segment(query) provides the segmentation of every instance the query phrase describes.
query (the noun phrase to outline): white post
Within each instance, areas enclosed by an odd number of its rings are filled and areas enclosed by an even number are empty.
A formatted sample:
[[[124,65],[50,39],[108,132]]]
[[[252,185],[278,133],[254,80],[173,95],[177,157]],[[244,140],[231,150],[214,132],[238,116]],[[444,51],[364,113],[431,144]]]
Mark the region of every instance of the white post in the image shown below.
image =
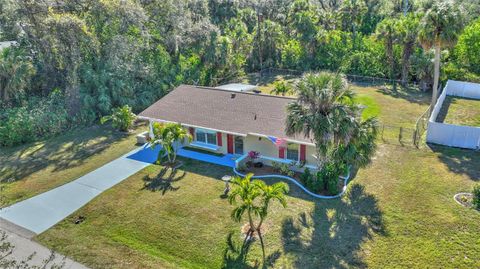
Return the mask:
[[[154,140],[154,136],[153,129],[152,120],[149,120],[149,135],[152,142]]]

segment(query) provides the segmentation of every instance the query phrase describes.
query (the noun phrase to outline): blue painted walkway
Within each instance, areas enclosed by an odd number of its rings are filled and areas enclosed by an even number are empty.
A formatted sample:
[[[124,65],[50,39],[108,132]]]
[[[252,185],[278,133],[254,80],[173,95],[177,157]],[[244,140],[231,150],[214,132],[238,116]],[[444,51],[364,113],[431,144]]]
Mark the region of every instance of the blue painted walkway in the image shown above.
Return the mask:
[[[217,156],[209,154],[202,153],[181,148],[178,152],[178,156],[180,156],[210,163],[225,166],[235,168],[235,163],[237,156],[231,154],[226,154],[222,156]],[[157,159],[158,153],[161,147],[159,146],[152,148],[144,146],[142,150],[128,156],[128,158],[138,161],[148,163],[154,163]]]

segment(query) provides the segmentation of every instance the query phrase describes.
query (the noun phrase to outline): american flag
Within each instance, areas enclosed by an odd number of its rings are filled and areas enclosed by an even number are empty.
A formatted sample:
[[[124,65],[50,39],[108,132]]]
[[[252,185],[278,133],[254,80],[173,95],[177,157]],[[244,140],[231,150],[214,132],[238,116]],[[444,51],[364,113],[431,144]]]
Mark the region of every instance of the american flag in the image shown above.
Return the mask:
[[[286,140],[286,139],[274,137],[275,136],[268,136],[268,138],[275,146],[279,148],[281,147],[285,147],[287,141]]]

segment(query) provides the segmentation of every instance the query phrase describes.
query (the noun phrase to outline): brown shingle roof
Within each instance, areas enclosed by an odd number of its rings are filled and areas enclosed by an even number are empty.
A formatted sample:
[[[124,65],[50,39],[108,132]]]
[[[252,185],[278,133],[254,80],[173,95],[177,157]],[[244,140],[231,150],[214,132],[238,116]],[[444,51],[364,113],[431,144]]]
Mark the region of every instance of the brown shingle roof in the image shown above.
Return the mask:
[[[140,117],[148,118],[181,123],[186,125],[190,125],[242,134],[246,134],[253,133],[284,138],[288,138],[299,141],[310,143],[312,142],[302,136],[298,137],[288,137],[285,135],[286,105],[296,99],[292,98],[241,92],[235,92],[224,90],[211,88],[186,85],[181,85],[139,114]],[[231,95],[235,95],[234,99]]]

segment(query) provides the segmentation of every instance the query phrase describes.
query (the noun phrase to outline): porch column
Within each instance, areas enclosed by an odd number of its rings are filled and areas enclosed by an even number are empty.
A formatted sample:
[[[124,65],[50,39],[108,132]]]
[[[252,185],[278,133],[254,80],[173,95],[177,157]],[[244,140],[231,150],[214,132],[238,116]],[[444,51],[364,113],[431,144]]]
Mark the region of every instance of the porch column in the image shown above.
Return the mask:
[[[284,159],[285,157],[285,148],[283,147],[279,147],[278,157],[281,159]]]
[[[233,146],[233,135],[229,134],[227,134],[227,151],[229,154],[233,154],[234,153]]]
[[[189,131],[191,136],[192,136],[192,141],[196,140],[195,139],[195,129],[193,127],[189,127]]]
[[[221,132],[217,132],[216,134],[217,136],[217,145],[221,147],[222,145],[222,134]]]

